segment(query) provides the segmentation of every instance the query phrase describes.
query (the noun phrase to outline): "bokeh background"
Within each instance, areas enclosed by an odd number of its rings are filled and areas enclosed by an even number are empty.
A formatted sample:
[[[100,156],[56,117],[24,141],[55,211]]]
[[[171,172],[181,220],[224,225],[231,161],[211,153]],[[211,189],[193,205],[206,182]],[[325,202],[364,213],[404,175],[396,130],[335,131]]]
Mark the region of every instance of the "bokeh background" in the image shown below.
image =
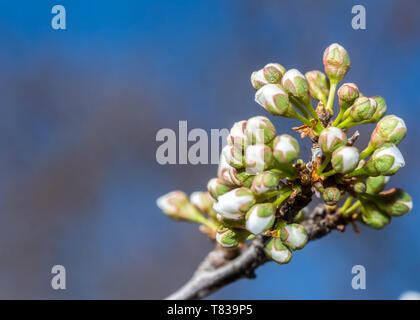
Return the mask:
[[[215,175],[216,165],[159,165],[156,161],[156,132],[163,127],[178,131],[178,120],[187,120],[189,129],[230,128],[233,122],[265,113],[254,101],[248,76],[268,62],[279,62],[287,68],[296,67],[303,72],[322,68],[322,52],[330,43],[339,42],[348,50],[353,65],[345,80],[357,83],[365,95],[384,95],[390,112],[405,118],[409,134],[400,146],[408,165],[391,179],[390,185],[404,188],[414,197],[414,211],[380,231],[364,228],[359,235],[349,229],[310,243],[304,250],[295,254],[291,263],[284,266],[269,263],[257,270],[257,280],[241,280],[214,294],[210,298],[236,299],[394,299],[407,290],[420,290],[419,179],[418,160],[420,156],[419,140],[420,74],[420,2],[404,0],[350,1],[94,1],[90,0],[54,1],[1,1],[0,13],[0,299],[161,299],[185,282],[213,244],[191,224],[172,222],[154,204],[157,197],[176,188],[189,192],[205,189],[208,180]],[[51,28],[51,7],[56,4],[64,5],[67,12],[67,31],[56,31]],[[67,290],[56,291],[51,288],[51,267],[57,264],[65,265],[67,272]],[[355,291],[351,286],[351,268],[357,264],[365,265],[367,272],[367,289]],[[354,4],[364,4],[367,10],[367,30],[353,30],[351,9]],[[280,132],[289,132],[296,121],[271,118]],[[373,126],[365,126],[358,145],[362,147],[367,141]]]

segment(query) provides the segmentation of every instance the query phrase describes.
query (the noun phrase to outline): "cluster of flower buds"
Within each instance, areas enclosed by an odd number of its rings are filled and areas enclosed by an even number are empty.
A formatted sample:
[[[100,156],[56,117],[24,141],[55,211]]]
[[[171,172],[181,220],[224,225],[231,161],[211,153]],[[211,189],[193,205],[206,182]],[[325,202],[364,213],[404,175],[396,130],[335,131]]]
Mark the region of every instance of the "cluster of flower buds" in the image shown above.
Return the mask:
[[[360,195],[361,211],[362,215],[361,218],[364,223],[376,229],[381,229],[391,222],[391,217],[399,217],[409,212],[412,208],[412,199],[410,195],[402,189],[392,188],[392,189],[374,194],[365,193]]]
[[[308,236],[305,228],[301,225],[296,223],[290,224],[286,224],[283,222],[281,220],[276,229],[275,235],[266,243],[265,250],[266,255],[271,259],[277,263],[282,264],[286,264],[291,260],[292,256],[291,251],[298,250],[302,249],[306,244],[308,240]]]
[[[323,52],[324,73],[317,70],[309,71],[304,75],[296,69],[287,69],[277,63],[271,63],[251,74],[251,84],[256,91],[254,100],[271,115],[297,119],[303,124],[292,129],[301,133],[302,138],[309,136],[312,143],[312,155],[307,164],[299,158],[301,149],[298,140],[288,134],[278,135],[273,123],[265,116],[257,116],[235,123],[231,129],[221,153],[217,175],[207,183],[207,192],[195,192],[188,198],[183,192],[174,191],[158,199],[157,204],[171,218],[199,223],[203,232],[210,236],[223,248],[235,248],[258,235],[264,236],[266,256],[280,264],[288,263],[292,256],[292,251],[302,249],[308,241],[307,233],[301,222],[308,218],[300,207],[293,212],[296,197],[305,193],[305,200],[313,194],[323,198],[327,211],[334,211],[342,216],[340,221],[359,221],[378,230],[391,222],[391,218],[407,214],[412,209],[412,199],[404,190],[396,188],[384,191],[390,176],[396,174],[405,164],[404,159],[397,146],[406,135],[407,131],[404,121],[395,115],[385,116],[387,106],[384,98],[380,96],[365,97],[355,83],[344,83],[337,89],[339,113],[333,120],[334,99],[339,82],[343,80],[350,68],[350,59],[346,50],[338,44],[332,44]],[[351,127],[368,123],[377,123],[367,147],[360,152],[355,145],[357,135],[348,134]],[[316,111],[312,105],[312,98],[318,101]],[[348,194],[342,206],[337,206]],[[281,210],[287,202],[286,210]]]

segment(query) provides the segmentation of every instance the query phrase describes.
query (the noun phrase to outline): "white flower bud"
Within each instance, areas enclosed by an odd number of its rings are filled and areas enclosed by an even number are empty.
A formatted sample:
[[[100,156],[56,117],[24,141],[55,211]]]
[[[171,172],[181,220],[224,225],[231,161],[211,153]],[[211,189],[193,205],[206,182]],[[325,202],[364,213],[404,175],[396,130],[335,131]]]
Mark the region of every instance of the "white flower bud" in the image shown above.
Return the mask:
[[[358,149],[354,147],[342,146],[333,153],[331,162],[334,170],[338,173],[342,173],[343,174],[348,173],[354,170],[357,166],[359,162],[359,154]]]
[[[238,188],[224,194],[218,197],[218,201],[213,205],[213,209],[222,216],[228,219],[238,220],[242,218],[245,214],[255,203],[255,198],[253,194],[249,189],[243,188]]]

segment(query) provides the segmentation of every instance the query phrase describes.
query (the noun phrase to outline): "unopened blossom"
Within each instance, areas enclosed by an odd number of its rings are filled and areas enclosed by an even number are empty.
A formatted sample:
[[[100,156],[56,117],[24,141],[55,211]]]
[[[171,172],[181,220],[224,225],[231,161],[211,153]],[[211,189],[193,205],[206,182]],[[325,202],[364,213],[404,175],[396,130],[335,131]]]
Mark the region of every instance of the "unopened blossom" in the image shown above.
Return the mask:
[[[394,115],[389,115],[380,120],[377,124],[376,128],[372,133],[370,141],[370,145],[377,147],[385,143],[392,143],[397,145],[403,140],[407,133],[407,128],[404,121],[400,118]]]
[[[378,208],[375,203],[368,201],[362,201],[362,208],[361,213],[362,213],[361,217],[363,222],[364,223],[369,226],[376,229],[381,229],[383,228],[391,222],[391,218],[385,213],[378,209]]]
[[[303,102],[306,106],[310,101],[309,84],[305,77],[299,70],[295,69],[289,69],[283,76],[281,83],[283,87],[290,95]]]
[[[369,177],[366,180],[366,188],[367,186],[366,192],[370,194],[377,194],[384,190],[385,187],[390,178],[389,176],[385,176],[379,175],[381,176]]]
[[[345,84],[341,85],[337,92],[337,94],[339,98],[339,104],[341,108],[345,110],[348,109],[359,96],[359,90],[356,84],[352,83],[343,83]]]
[[[274,222],[275,218],[276,207],[271,203],[260,203],[253,206],[247,213],[245,218],[246,220],[246,229],[251,233],[256,235],[262,233],[272,227]]]
[[[253,144],[267,144],[273,140],[276,134],[276,130],[274,126],[270,120],[266,117],[262,116],[256,116],[248,119],[246,127],[246,131],[248,139]]]
[[[280,175],[276,173],[268,171],[264,171],[256,175],[254,179],[253,180],[251,190],[256,194],[261,194],[276,190],[279,184],[280,180]]]
[[[328,80],[326,76],[323,72],[317,70],[313,70],[311,71],[310,71],[305,74],[305,78],[307,79],[309,86],[309,90],[310,94],[313,98],[323,102],[326,101],[329,91],[329,84]]]
[[[263,172],[272,166],[273,153],[270,147],[260,144],[255,145],[251,145],[246,148],[245,153],[245,160],[248,171],[255,173]]]
[[[278,136],[274,139],[273,144],[273,155],[277,162],[281,164],[290,164],[298,159],[300,153],[300,149],[298,141],[293,137],[287,134],[282,135]]]
[[[377,149],[375,151],[366,163],[363,169],[365,173],[371,176],[380,176],[378,175],[389,176],[394,175],[401,168],[405,166],[405,161],[399,149],[394,144],[390,143],[386,143]]]
[[[338,173],[344,174],[353,171],[357,166],[359,162],[359,153],[356,147],[342,146],[333,152],[331,160],[332,165],[334,170]]]
[[[180,191],[173,191],[169,193],[162,196],[157,199],[157,206],[166,214],[172,218],[177,219],[182,219],[182,213],[183,209],[189,202],[188,196],[184,192]]]
[[[247,211],[255,204],[256,200],[254,194],[249,189],[245,188],[237,188],[222,195],[218,197],[217,202],[214,203],[213,208],[214,210],[225,218],[237,220],[243,218]]]
[[[323,60],[325,71],[331,81],[338,83],[344,78],[348,71],[350,67],[350,60],[349,56],[347,52],[340,44],[334,43],[327,47],[328,48],[324,51]]]
[[[375,123],[377,122],[386,114],[387,108],[386,102],[384,98],[380,96],[374,96],[370,98],[376,101],[376,110],[374,114],[371,119],[372,120],[368,120],[369,123]]]
[[[259,89],[263,86],[270,83],[280,83],[283,76],[286,70],[283,66],[277,63],[268,63],[264,68],[254,72],[251,75],[251,83],[255,90]]]
[[[225,158],[227,163],[232,167],[239,169],[244,167],[245,163],[245,161],[244,156],[242,151],[235,147],[230,145],[226,145],[222,150],[222,152]]]
[[[308,236],[306,230],[302,225],[295,223],[291,224],[289,224],[282,227],[280,231],[280,236],[281,240],[289,249],[294,250],[299,250],[303,248],[306,244],[308,240]]]
[[[227,143],[231,146],[233,146],[238,149],[242,149],[246,147],[249,143],[246,132],[246,126],[247,122],[246,120],[242,120],[242,121],[237,122],[233,125],[227,138]]]
[[[202,212],[208,212],[213,206],[214,200],[210,194],[209,192],[205,192],[195,191],[197,192],[193,192],[190,196],[190,201],[192,205]]]
[[[374,99],[366,97],[358,97],[354,102],[352,107],[351,107],[349,116],[353,122],[357,123],[358,122],[371,120],[371,119],[375,113],[377,107],[377,103]]]
[[[392,189],[379,193],[376,197],[375,202],[379,209],[391,216],[399,216],[403,215],[407,213],[412,209],[413,205],[412,199],[410,195],[402,189],[398,188],[392,188]]]
[[[341,194],[340,190],[338,188],[334,187],[326,187],[324,191],[322,195],[323,195],[323,198],[327,205],[335,205],[340,200]]]
[[[252,174],[248,173],[248,169],[239,169],[233,168],[229,170],[230,180],[235,186],[240,186],[248,188],[252,186],[252,182],[255,176]]]
[[[292,105],[289,100],[288,94],[281,85],[275,84],[267,84],[258,90],[255,95],[255,101],[259,104],[268,112],[273,115],[282,116],[288,118],[295,118],[297,113],[297,112]]]
[[[286,264],[291,261],[292,255],[290,251],[282,242],[280,238],[281,237],[273,237],[266,245],[264,250],[268,258],[280,264]]]
[[[323,130],[320,134],[319,138],[318,143],[321,149],[324,154],[330,154],[338,148],[347,144],[347,137],[345,133],[340,129],[336,127],[328,127]]]
[[[233,229],[222,227],[217,230],[216,236],[216,240],[219,245],[224,248],[233,248],[237,247],[239,243],[244,241],[247,237],[249,234],[246,230],[238,229]]]
[[[219,178],[213,178],[207,183],[207,188],[210,194],[213,198],[217,200],[219,196],[220,196],[232,190],[232,185],[226,182],[226,181]]]

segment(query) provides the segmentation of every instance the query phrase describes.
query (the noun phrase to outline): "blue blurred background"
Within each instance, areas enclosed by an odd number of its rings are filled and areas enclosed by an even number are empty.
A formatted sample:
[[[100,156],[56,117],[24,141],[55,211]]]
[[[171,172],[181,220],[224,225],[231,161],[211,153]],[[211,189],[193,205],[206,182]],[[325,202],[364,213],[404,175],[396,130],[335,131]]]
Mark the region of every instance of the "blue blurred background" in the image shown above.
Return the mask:
[[[414,211],[380,231],[364,228],[359,235],[349,228],[344,234],[337,232],[311,243],[285,266],[269,263],[257,270],[257,280],[241,280],[214,294],[210,298],[236,299],[394,299],[407,290],[420,290],[419,187],[420,174],[416,162],[420,155],[418,126],[420,55],[420,2],[404,0],[350,1],[105,1],[74,0],[70,1],[1,1],[0,9],[0,192],[0,298],[144,299],[163,298],[183,284],[213,245],[194,225],[172,222],[154,205],[157,197],[176,188],[189,192],[205,189],[208,180],[215,175],[216,165],[159,165],[156,161],[156,132],[163,127],[178,130],[178,120],[188,120],[189,129],[230,128],[233,122],[266,113],[254,102],[249,75],[269,62],[279,62],[287,68],[295,67],[303,72],[322,68],[322,52],[330,44],[337,41],[348,50],[353,65],[345,81],[357,83],[365,95],[384,95],[390,112],[405,118],[409,134],[400,146],[408,165],[391,179],[390,185],[404,187],[414,198]],[[56,291],[51,288],[51,267],[57,264],[65,265],[67,272],[67,290]],[[364,4],[367,11],[367,30],[353,30],[351,9],[354,4]],[[64,5],[67,12],[67,30],[53,30],[51,8],[56,4]],[[353,290],[351,268],[359,263],[367,269],[367,290]],[[280,133],[289,132],[295,121],[271,118]],[[357,146],[364,147],[374,126],[365,126]]]

